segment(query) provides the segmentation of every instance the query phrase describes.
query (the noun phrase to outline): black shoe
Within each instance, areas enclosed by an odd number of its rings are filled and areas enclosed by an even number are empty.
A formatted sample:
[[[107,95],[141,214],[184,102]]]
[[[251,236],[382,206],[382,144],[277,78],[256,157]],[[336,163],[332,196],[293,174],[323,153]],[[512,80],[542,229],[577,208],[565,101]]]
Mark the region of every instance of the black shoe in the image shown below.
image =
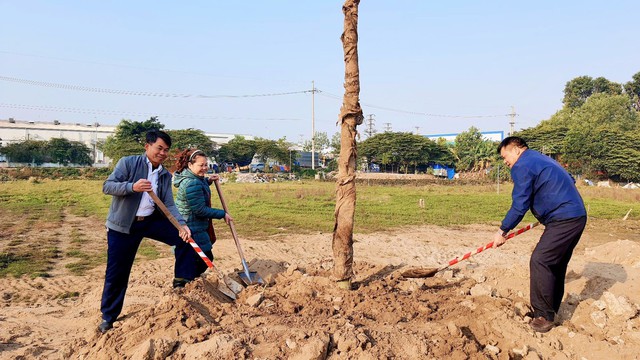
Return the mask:
[[[190,280],[189,280],[182,278],[174,278],[173,283],[173,288],[184,288],[185,286]]]
[[[98,330],[103,334],[107,332],[109,330],[113,328],[113,323],[106,321],[108,320],[103,320],[101,324],[98,326]]]

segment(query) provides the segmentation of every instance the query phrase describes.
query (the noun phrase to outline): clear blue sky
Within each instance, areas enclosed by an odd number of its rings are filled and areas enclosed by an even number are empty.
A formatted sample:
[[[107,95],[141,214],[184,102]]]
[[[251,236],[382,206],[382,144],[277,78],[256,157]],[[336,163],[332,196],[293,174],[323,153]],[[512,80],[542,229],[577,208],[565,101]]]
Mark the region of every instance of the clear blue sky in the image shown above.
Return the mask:
[[[344,66],[340,37],[343,27],[342,2],[332,0],[296,1],[66,1],[0,0],[0,119],[75,122],[117,125],[122,118],[143,121],[156,114],[168,129],[198,128],[207,132],[248,134],[273,139],[285,136],[292,142],[311,137],[312,95],[308,93],[274,96],[246,97],[311,90],[312,80],[320,93],[315,93],[315,130],[334,135],[343,92]],[[638,1],[485,1],[363,0],[359,8],[359,51],[361,83],[361,100],[365,117],[375,113],[376,130],[382,131],[388,122],[393,131],[417,131],[422,134],[455,133],[476,125],[482,131],[508,130],[511,106],[516,107],[516,129],[534,126],[560,109],[565,82],[583,74],[624,83],[640,70],[637,22]]]

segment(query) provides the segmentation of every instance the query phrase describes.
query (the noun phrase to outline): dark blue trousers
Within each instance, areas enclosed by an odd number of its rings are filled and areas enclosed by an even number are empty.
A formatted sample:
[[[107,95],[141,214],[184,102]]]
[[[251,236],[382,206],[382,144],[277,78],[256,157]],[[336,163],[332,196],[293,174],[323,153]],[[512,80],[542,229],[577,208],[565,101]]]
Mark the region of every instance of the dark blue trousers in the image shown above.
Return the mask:
[[[578,242],[586,225],[587,217],[580,217],[571,219],[551,222],[545,225],[545,229],[539,241],[532,254],[530,261],[530,300],[534,313],[534,317],[543,317],[550,321],[554,320],[555,315],[558,311],[564,294],[564,290],[566,271],[574,249]]]
[[[132,266],[139,246],[144,237],[160,241],[168,245],[175,246],[175,277],[190,277],[194,270],[193,255],[194,251],[191,246],[180,238],[177,230],[167,219],[160,215],[155,215],[133,223],[129,235],[108,228],[107,238],[108,243],[106,272],[101,304],[102,319],[113,323],[119,315],[122,309]]]

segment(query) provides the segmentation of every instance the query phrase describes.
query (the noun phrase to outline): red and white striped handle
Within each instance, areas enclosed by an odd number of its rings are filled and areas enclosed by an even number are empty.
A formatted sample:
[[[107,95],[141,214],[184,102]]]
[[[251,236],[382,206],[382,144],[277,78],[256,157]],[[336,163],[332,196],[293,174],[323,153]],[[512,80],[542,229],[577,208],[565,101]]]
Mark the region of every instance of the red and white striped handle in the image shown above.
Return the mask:
[[[192,238],[188,238],[188,242],[198,254],[206,264],[209,268],[214,268],[213,264],[207,256]]]
[[[492,241],[484,246],[479,248],[474,252],[470,252],[465,254],[459,258],[457,257],[450,261],[445,268],[456,264],[460,261],[468,259],[470,257],[494,246],[494,242]],[[512,238],[539,225],[539,221],[528,225],[517,230],[509,234],[506,238],[507,240]]]

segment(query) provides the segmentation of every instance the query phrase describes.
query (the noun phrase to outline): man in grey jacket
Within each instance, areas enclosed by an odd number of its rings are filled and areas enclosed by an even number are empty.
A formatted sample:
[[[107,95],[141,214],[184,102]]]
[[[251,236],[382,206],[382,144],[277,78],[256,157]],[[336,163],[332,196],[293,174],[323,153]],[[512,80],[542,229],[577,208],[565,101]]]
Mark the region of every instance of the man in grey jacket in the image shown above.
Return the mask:
[[[175,247],[175,278],[183,278],[189,275],[194,265],[190,246],[187,241],[191,235],[190,231],[174,203],[171,184],[171,174],[161,165],[167,158],[171,143],[169,135],[161,131],[151,131],[146,134],[145,154],[129,156],[119,160],[113,171],[103,185],[103,193],[113,196],[106,224],[107,228],[108,254],[104,285],[101,303],[102,321],[97,330],[104,333],[111,329],[122,309],[129,278],[135,256],[142,239],[147,237]],[[146,192],[152,190],[156,193],[177,220],[184,226],[179,232],[165,216],[156,210],[154,202]]]

